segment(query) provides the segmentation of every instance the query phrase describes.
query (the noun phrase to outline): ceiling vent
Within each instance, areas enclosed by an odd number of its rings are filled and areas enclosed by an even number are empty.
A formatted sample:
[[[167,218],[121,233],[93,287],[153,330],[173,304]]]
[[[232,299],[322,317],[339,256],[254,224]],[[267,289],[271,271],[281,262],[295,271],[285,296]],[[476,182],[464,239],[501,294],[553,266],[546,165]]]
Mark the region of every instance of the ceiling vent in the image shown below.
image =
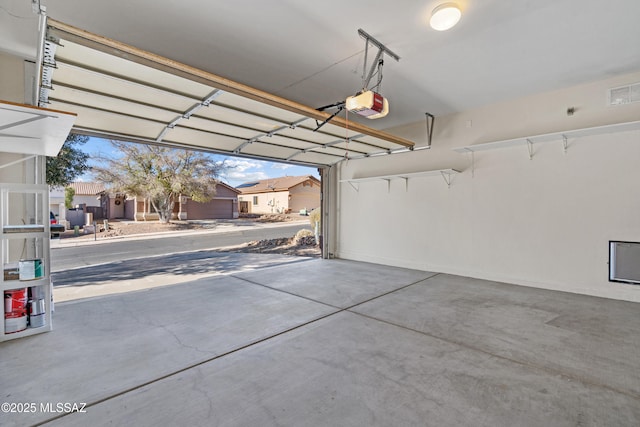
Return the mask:
[[[638,102],[640,102],[640,83],[637,83],[629,85],[608,89],[608,105],[612,106],[619,105],[623,105]]]

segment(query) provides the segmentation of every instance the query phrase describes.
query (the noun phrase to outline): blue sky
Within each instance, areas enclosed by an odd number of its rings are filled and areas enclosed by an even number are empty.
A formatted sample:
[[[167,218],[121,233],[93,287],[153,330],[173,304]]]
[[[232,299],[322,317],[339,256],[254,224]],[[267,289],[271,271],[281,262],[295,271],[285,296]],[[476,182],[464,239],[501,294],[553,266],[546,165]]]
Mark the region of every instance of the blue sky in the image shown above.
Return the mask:
[[[289,176],[312,175],[319,179],[319,175],[316,168],[299,166],[289,164],[272,162],[235,157],[212,154],[211,156],[217,161],[224,162],[230,166],[225,175],[220,177],[221,180],[234,187],[245,182],[285,176]],[[108,155],[112,148],[108,140],[91,137],[87,143],[79,147],[85,152],[93,157],[101,154]],[[91,181],[92,177],[88,174],[81,178],[82,181]],[[94,163],[90,160],[90,164]]]

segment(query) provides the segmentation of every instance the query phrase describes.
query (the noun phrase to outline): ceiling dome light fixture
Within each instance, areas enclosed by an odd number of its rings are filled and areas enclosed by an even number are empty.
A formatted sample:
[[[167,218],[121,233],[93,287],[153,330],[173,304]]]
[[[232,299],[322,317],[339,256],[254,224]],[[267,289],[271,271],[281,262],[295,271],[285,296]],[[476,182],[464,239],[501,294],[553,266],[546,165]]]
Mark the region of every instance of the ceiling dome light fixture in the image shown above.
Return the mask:
[[[456,25],[460,19],[462,14],[460,8],[455,3],[447,2],[440,5],[433,9],[430,21],[430,26],[437,31],[444,31],[449,29]]]

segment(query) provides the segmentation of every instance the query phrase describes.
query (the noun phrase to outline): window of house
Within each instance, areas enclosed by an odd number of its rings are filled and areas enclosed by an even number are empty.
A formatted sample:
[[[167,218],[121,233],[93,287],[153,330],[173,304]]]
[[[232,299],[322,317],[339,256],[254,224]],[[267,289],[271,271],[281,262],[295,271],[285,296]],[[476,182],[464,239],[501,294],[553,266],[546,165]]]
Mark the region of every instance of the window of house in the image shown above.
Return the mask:
[[[258,205],[258,196],[253,196],[253,205]]]

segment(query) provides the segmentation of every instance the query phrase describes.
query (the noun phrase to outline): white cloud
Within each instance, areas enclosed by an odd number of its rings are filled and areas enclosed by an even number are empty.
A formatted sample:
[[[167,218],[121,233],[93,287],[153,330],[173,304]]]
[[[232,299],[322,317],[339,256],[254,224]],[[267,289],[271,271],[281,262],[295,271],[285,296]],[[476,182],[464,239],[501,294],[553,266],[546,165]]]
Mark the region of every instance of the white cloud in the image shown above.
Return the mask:
[[[220,178],[225,182],[233,186],[248,182],[277,178],[285,175],[285,169],[287,175],[293,176],[300,175],[313,175],[317,177],[317,172],[313,168],[296,166],[296,165],[241,158],[225,158],[216,162],[230,167],[221,173]]]
[[[294,166],[290,164],[278,163],[273,163],[271,167],[273,169],[285,170],[293,167]]]
[[[218,164],[223,164],[229,167],[228,174],[238,172],[242,172],[246,171],[250,169],[260,169],[264,167],[265,162],[242,159],[226,159],[223,161],[219,161]]]
[[[239,185],[240,183],[263,180],[270,177],[265,173],[260,171],[246,172],[238,172],[234,172],[226,174],[224,178],[232,185]]]
[[[239,159],[228,159],[223,162],[230,167],[222,173],[221,177],[233,185],[237,185],[246,182],[266,179],[270,177],[262,170],[264,167],[264,162]]]

